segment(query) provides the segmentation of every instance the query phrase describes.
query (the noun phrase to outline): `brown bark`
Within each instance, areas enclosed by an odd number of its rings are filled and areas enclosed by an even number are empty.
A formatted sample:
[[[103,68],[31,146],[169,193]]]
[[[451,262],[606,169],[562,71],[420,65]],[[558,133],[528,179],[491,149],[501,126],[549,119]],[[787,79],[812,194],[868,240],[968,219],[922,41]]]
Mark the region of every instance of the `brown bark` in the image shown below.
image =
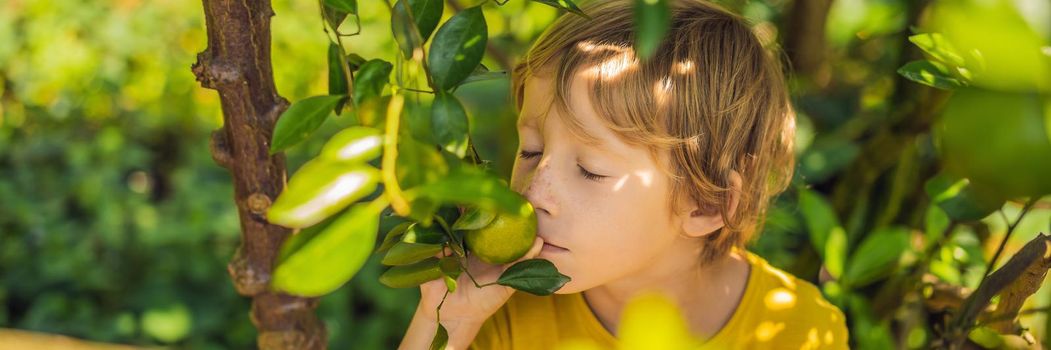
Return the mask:
[[[1001,299],[996,308],[986,319],[994,320],[988,324],[996,331],[1007,334],[1013,334],[1018,332],[1017,317],[1024,301],[1039,289],[1049,268],[1051,268],[1051,237],[1041,233],[1022,248],[1002,267],[990,275],[965,301],[961,312],[955,319],[954,325],[957,341],[962,342],[966,337],[966,332],[975,322],[994,296],[999,294]]]
[[[291,296],[275,292],[269,288],[272,267],[282,242],[290,234],[290,230],[267,222],[265,214],[273,200],[284,189],[286,173],[283,153],[270,157],[268,150],[272,132],[278,117],[288,106],[288,102],[277,93],[273,78],[270,57],[270,18],[274,15],[269,0],[251,1],[203,0],[209,46],[199,54],[192,70],[203,87],[218,90],[224,117],[224,126],[212,133],[211,152],[215,161],[230,171],[233,177],[235,203],[238,209],[242,233],[242,243],[227,268],[239,294],[252,298],[251,319],[259,331],[258,347],[262,349],[323,349],[327,346],[326,333],[315,313],[317,299]]]
[[[826,53],[825,44],[825,28],[829,11],[833,0],[795,0],[792,5],[786,25],[785,51],[791,61],[792,69],[796,74],[805,75],[811,75],[824,63]]]

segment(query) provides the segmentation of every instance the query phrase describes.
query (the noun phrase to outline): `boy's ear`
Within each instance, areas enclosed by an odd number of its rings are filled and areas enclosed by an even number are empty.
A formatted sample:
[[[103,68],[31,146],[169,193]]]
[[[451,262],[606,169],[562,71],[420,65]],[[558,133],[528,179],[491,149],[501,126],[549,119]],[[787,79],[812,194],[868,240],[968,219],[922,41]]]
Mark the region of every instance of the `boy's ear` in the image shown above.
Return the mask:
[[[711,213],[707,213],[696,203],[692,203],[688,211],[681,214],[683,232],[689,237],[702,237],[715,232],[724,226],[725,222],[720,212],[717,210]],[[733,216],[739,201],[742,185],[742,180],[740,174],[735,171],[731,170],[729,177],[731,185],[729,215]]]

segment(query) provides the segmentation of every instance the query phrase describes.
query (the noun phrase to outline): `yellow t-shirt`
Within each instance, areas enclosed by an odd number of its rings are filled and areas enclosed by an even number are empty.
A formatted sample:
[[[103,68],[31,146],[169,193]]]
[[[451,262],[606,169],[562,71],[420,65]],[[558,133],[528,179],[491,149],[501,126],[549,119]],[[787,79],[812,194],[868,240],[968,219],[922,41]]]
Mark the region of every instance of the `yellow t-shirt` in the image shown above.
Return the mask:
[[[701,349],[847,349],[848,332],[842,312],[826,300],[815,286],[772,266],[764,259],[750,252],[744,252],[751,267],[745,291],[737,308],[725,326],[702,344]],[[572,339],[587,338],[604,348],[615,348],[617,340],[601,324],[590,309],[582,293],[538,297],[524,292],[515,292],[509,301],[484,323],[469,349],[554,349],[559,343]]]

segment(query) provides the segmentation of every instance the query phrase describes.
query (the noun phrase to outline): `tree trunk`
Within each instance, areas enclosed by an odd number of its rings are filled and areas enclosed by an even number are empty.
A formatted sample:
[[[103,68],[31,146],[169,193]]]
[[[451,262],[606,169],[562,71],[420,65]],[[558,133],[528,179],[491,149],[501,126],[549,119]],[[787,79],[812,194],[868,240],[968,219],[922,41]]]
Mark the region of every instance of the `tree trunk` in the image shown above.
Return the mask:
[[[797,74],[807,76],[816,72],[824,62],[826,57],[825,38],[825,28],[832,0],[795,0],[792,5],[786,25],[785,51],[791,62],[793,71]]]
[[[224,126],[212,133],[211,154],[217,163],[230,171],[233,177],[235,203],[238,209],[243,240],[228,268],[238,294],[252,298],[251,320],[258,330],[258,346],[262,349],[324,349],[327,344],[325,329],[315,314],[318,299],[297,297],[274,292],[269,287],[273,265],[281,244],[290,235],[290,230],[267,222],[265,214],[272,202],[285,186],[286,168],[283,154],[269,155],[268,150],[272,132],[277,119],[288,106],[288,102],[277,93],[273,79],[270,57],[270,18],[274,15],[269,0],[247,1],[219,0],[203,0],[207,29],[208,47],[198,55],[192,70],[203,87],[218,90],[224,117]]]

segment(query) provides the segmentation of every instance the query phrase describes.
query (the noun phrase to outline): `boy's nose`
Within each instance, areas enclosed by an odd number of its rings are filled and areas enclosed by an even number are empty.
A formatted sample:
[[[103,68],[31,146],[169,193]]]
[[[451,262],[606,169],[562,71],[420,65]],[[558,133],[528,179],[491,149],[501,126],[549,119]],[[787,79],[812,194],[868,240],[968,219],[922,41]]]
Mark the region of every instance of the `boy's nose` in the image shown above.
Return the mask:
[[[549,215],[556,215],[557,211],[555,202],[552,196],[553,192],[551,187],[552,181],[551,181],[553,173],[550,169],[548,159],[544,157],[534,171],[523,194],[524,197],[531,203],[538,215],[541,213]]]

